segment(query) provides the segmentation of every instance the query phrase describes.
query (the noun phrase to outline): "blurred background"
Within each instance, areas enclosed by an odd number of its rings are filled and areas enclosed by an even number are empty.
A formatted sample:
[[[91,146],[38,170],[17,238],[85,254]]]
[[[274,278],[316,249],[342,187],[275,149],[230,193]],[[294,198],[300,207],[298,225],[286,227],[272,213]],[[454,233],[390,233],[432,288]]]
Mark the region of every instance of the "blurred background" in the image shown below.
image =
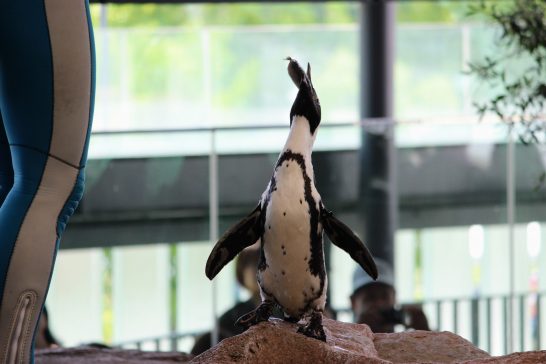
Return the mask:
[[[517,130],[494,115],[480,116],[473,104],[495,96],[498,89],[489,87],[470,72],[469,64],[497,51],[500,30],[487,16],[468,16],[473,1],[303,2],[217,2],[121,3],[114,1],[92,4],[97,63],[97,94],[85,196],[64,235],[47,303],[50,328],[63,346],[92,342],[148,350],[190,350],[197,335],[210,330],[216,318],[237,302],[248,299],[248,293],[236,283],[234,264],[227,265],[212,284],[204,275],[205,262],[215,241],[229,226],[252,210],[265,188],[289,130],[289,110],[297,91],[286,73],[286,55],[313,66],[313,82],[321,102],[323,116],[313,154],[317,186],[326,205],[359,234],[375,254],[394,264],[396,296],[400,303],[422,303],[431,329],[453,331],[493,354],[546,348],[546,273],[546,224],[546,190],[542,185],[546,156],[543,143],[522,143]],[[353,321],[350,304],[354,263],[346,253],[328,243],[326,251],[329,275],[329,301],[341,321]]]

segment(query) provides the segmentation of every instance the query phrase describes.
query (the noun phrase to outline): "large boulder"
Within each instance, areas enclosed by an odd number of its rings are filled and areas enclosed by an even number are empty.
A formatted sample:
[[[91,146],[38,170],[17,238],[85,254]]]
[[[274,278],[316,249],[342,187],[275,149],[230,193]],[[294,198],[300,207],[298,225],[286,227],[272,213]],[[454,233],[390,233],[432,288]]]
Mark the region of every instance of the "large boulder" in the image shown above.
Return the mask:
[[[521,363],[519,364],[546,362],[546,351],[514,354],[502,357],[492,357],[459,336],[449,332],[436,332],[418,331],[390,334],[373,334],[366,325],[350,324],[327,319],[323,322],[327,338],[326,343],[297,334],[297,325],[274,319],[251,328],[243,334],[224,340],[218,345],[193,359],[190,363],[261,363],[294,363],[310,364],[327,363],[331,364],[342,363],[463,363],[467,364],[490,363]]]
[[[388,363],[387,361],[380,359],[373,343],[374,335],[367,325],[343,323],[331,320],[324,320],[324,326],[327,338],[327,343],[318,340],[309,338],[297,332],[297,325],[276,319],[271,320],[252,327],[243,334],[223,340],[220,344],[212,348],[193,359],[190,363],[284,363],[301,364],[310,363],[314,364],[323,363],[353,363],[364,362],[373,364],[378,363]]]

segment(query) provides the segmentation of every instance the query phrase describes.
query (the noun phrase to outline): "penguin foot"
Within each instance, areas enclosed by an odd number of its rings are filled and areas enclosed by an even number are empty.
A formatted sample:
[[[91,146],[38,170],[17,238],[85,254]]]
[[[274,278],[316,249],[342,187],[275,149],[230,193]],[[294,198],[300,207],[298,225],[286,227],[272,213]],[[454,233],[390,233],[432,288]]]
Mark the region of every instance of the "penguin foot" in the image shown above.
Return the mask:
[[[302,333],[306,336],[320,340],[326,343],[326,335],[323,328],[322,323],[322,313],[317,311],[312,313],[312,315],[307,325],[303,326],[298,329],[298,333]]]
[[[306,325],[306,326],[301,327],[298,329],[298,333],[301,333],[308,337],[316,339],[321,341],[326,342],[326,335],[322,326],[323,325],[321,325],[317,327],[310,327],[310,325]]]
[[[299,322],[299,319],[286,314],[286,312],[283,317],[285,321],[292,323],[296,323]]]
[[[272,314],[274,306],[273,302],[269,301],[263,301],[256,309],[240,317],[235,323],[235,325],[244,328],[245,330],[252,326],[264,321],[268,321],[269,318]]]

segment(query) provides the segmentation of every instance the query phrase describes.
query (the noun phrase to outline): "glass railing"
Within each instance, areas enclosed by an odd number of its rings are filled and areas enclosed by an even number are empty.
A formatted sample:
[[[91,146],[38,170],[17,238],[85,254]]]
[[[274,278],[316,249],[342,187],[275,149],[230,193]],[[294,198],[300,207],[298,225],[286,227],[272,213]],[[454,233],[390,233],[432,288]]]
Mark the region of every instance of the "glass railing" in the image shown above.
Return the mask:
[[[538,350],[544,345],[543,338],[545,326],[545,322],[542,317],[545,307],[546,292],[530,292],[512,297],[508,295],[484,296],[469,298],[444,299],[424,302],[407,302],[413,305],[418,304],[422,305],[432,329],[439,331],[449,331],[464,337],[477,346],[494,355],[503,355],[508,353],[508,337],[507,332],[509,302],[512,298],[517,321],[513,351],[523,351]],[[175,332],[170,334],[153,337],[147,337],[116,344],[119,348],[160,351],[177,351],[181,348],[191,347],[195,341],[204,331],[196,332]],[[340,309],[337,315],[352,315],[350,309]]]
[[[534,347],[545,348],[544,335],[536,337],[536,319],[544,327],[544,315],[537,317],[537,303],[518,297],[546,290],[546,267],[537,263],[546,259],[545,238],[545,189],[539,185],[545,158],[540,146],[523,146],[514,135],[510,142],[506,125],[487,123],[448,123],[404,122],[396,125],[394,134],[397,152],[399,215],[399,229],[395,238],[396,290],[400,302],[423,302],[433,329],[454,330],[469,340],[477,339],[471,325],[473,300],[478,300],[481,308],[490,297],[504,296],[499,302],[492,298],[490,312],[480,308],[480,321],[492,317],[492,325],[496,325],[498,312],[512,312],[512,330],[505,326],[490,326],[489,330],[515,333],[511,338],[479,332],[476,344],[494,354]],[[176,243],[149,241],[150,245],[127,247],[119,246],[106,235],[101,246],[112,246],[106,249],[67,250],[60,252],[48,303],[53,330],[66,345],[95,341],[113,344],[132,343],[144,349],[155,350],[157,341],[161,350],[168,350],[175,341],[178,349],[188,351],[193,342],[190,336],[210,329],[214,318],[247,294],[237,286],[232,264],[219,276],[214,301],[212,286],[203,273],[205,261],[212,246],[210,241],[190,242],[181,235]],[[136,157],[160,161],[164,157],[195,157],[210,168],[209,160],[213,155],[220,170],[225,156],[245,156],[250,164],[254,155],[271,155],[271,168],[288,132],[287,126],[262,126],[255,128],[217,128],[181,131],[98,133],[92,137],[93,148],[103,143],[121,145],[115,138],[126,138],[125,154],[102,156],[92,151],[92,157],[107,161]],[[315,171],[326,205],[339,205],[337,212],[351,226],[361,233],[362,222],[355,211],[361,203],[358,198],[360,124],[329,125],[325,123],[318,132],[315,151]],[[333,246],[330,258],[330,302],[340,313],[338,319],[351,321],[352,317],[348,310],[352,274],[355,264],[345,253]],[[209,169],[210,173],[200,184],[210,195],[209,183],[219,188],[239,182],[218,177],[217,171]],[[246,185],[261,184],[267,177],[240,173]],[[220,194],[216,209],[203,200],[203,208],[214,214],[221,214],[224,195]],[[168,188],[175,170],[169,176],[155,175],[158,185]],[[151,142],[145,138],[157,139],[157,149],[145,151]],[[378,121],[363,123],[364,128],[378,128]],[[513,186],[513,205],[509,204],[508,184]],[[200,136],[199,143],[184,145],[196,134]],[[331,192],[338,184],[343,186],[343,191]],[[230,203],[237,205],[237,199],[230,195]],[[509,224],[509,212],[513,218],[513,224]],[[450,311],[454,301],[458,309]],[[107,143],[100,138],[114,138]],[[130,178],[143,178],[137,174]],[[79,224],[76,216],[73,225]]]

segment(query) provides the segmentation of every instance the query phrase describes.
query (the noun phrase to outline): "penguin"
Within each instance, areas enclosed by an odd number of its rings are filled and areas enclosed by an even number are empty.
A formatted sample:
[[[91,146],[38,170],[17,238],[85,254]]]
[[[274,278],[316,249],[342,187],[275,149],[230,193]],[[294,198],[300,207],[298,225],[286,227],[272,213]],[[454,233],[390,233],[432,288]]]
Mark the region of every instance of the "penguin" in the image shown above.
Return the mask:
[[[306,73],[296,60],[288,57],[288,74],[299,90],[290,111],[290,131],[284,147],[275,165],[272,177],[257,206],[249,215],[228,230],[218,241],[208,257],[205,273],[211,281],[229,261],[245,248],[261,240],[261,250],[257,276],[262,302],[255,310],[244,315],[235,323],[246,328],[269,319],[276,305],[283,311],[285,320],[292,322],[304,321],[297,331],[314,339],[326,341],[326,337],[322,324],[322,315],[326,302],[327,278],[324,260],[323,231],[333,243],[345,251],[375,280],[377,276],[377,268],[369,251],[352,230],[335,217],[333,213],[326,209],[314,184],[314,173],[311,159],[312,149],[321,119],[321,106],[311,79],[311,68],[308,63]]]

